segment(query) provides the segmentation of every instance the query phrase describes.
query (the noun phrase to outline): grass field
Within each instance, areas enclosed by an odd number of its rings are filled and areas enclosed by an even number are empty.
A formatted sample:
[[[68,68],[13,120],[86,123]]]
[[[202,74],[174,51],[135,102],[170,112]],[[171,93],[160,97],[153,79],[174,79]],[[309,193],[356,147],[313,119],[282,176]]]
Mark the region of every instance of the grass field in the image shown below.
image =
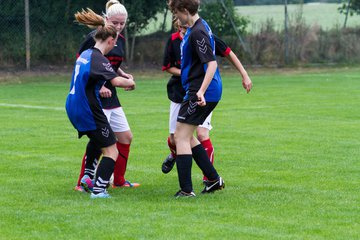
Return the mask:
[[[342,28],[345,20],[345,15],[338,12],[339,4],[323,3],[312,3],[303,5],[293,4],[288,4],[288,12],[290,20],[294,22],[297,17],[301,12],[306,24],[311,26],[316,25],[321,26],[325,30],[337,27]],[[246,31],[252,32],[256,32],[260,30],[261,25],[269,19],[273,20],[276,29],[284,29],[284,5],[265,5],[263,6],[242,6],[236,8],[238,14],[248,17],[250,24]],[[360,15],[355,15],[353,16],[349,16],[347,23],[347,27],[355,27],[360,25]]]
[[[238,75],[228,74],[223,77],[224,84],[223,99],[216,109],[213,118],[212,140],[215,147],[215,163],[226,184],[225,190],[204,196],[199,194],[202,188],[200,170],[193,164],[193,179],[195,191],[198,195],[195,199],[174,199],[173,194],[178,190],[177,175],[175,170],[167,175],[162,174],[160,168],[162,160],[168,153],[166,142],[167,135],[168,103],[165,90],[167,75],[144,73],[134,74],[137,79],[137,89],[132,92],[118,92],[134,134],[127,174],[128,180],[141,182],[142,186],[136,189],[109,189],[113,198],[91,200],[88,195],[73,191],[87,139],[78,140],[64,110],[64,105],[69,86],[70,76],[57,75],[7,78],[16,83],[0,83],[0,152],[1,156],[0,167],[0,239],[271,239],[360,239],[360,233],[360,103],[360,68],[334,69],[256,72],[249,70],[254,84],[254,90],[249,94],[244,93]]]
[[[305,4],[301,5],[297,4],[289,4],[288,7],[289,18],[293,21],[295,20],[297,15],[301,12],[306,24],[311,26],[316,25],[320,26],[325,30],[337,27],[342,27],[345,19],[345,15],[338,12],[339,4],[327,3],[312,3],[310,4]],[[236,11],[239,15],[246,16],[250,21],[250,22],[246,30],[249,32],[258,32],[263,24],[269,19],[273,20],[275,29],[279,30],[284,28],[284,5],[260,5],[258,6],[242,6],[236,7]],[[142,34],[153,33],[161,28],[164,14],[157,14],[158,20],[156,21],[151,21],[147,29],[144,30]],[[355,15],[353,16],[349,16],[347,23],[347,27],[356,27],[360,25],[360,15]],[[171,27],[171,14],[168,14],[166,24],[168,31]]]

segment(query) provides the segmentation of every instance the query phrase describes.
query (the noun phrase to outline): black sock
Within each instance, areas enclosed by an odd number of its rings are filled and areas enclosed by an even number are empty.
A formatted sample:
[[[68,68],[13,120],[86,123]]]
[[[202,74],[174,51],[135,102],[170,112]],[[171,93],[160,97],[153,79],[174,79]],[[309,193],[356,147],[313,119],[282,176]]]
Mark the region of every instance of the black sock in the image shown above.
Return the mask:
[[[176,158],[176,164],[178,173],[178,177],[181,190],[185,192],[189,193],[193,191],[192,184],[191,175],[192,159],[192,155],[188,154],[184,154],[182,155],[177,155]]]
[[[208,156],[205,150],[201,144],[198,145],[192,148],[192,155],[196,163],[202,171],[204,175],[208,178],[208,180],[212,181],[216,180],[219,176],[216,170],[213,165],[212,165]]]
[[[93,179],[95,174],[97,164],[102,152],[101,153],[101,149],[94,143],[95,142],[89,141],[86,151],[86,157],[85,166],[84,175],[88,175],[91,179]]]
[[[103,192],[104,192],[109,183],[110,178],[114,170],[115,162],[112,158],[106,157],[102,157],[96,172],[95,184],[93,189],[93,193],[96,194]]]

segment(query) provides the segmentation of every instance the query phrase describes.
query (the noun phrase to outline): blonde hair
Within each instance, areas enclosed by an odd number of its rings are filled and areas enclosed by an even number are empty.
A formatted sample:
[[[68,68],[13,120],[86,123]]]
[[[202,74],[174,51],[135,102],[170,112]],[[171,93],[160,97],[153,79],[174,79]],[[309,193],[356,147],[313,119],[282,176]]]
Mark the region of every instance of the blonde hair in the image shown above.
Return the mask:
[[[94,38],[96,39],[94,40],[100,40],[105,41],[108,37],[112,36],[110,37],[116,38],[117,34],[117,30],[114,26],[105,24],[104,18],[94,12],[89,8],[88,7],[85,11],[83,8],[81,12],[76,12],[75,15],[76,22],[86,25],[91,28],[97,28]]]
[[[122,4],[117,0],[109,0],[106,4],[106,10],[105,17],[109,18],[116,15],[126,15],[126,19],[128,16],[128,14],[126,9],[124,5]]]

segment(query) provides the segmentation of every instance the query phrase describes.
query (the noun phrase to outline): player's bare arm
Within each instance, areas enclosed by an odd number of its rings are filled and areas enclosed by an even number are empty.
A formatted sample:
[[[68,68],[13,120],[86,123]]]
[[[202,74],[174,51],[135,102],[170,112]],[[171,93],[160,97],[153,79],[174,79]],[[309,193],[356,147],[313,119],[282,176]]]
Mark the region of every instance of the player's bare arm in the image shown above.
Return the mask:
[[[173,67],[169,67],[171,68],[166,69],[166,73],[167,72],[175,76],[180,76],[181,74],[181,70],[179,68]]]
[[[124,89],[129,88],[135,89],[135,81],[132,79],[122,77],[118,76],[119,77],[116,77],[111,80],[110,81],[113,86],[117,87],[126,88]]]
[[[243,66],[240,61],[234,53],[232,50],[226,57],[234,66],[239,72],[241,74],[242,78],[242,84],[244,88],[245,90],[246,88],[247,93],[249,93],[252,87],[252,82],[247,72]]]

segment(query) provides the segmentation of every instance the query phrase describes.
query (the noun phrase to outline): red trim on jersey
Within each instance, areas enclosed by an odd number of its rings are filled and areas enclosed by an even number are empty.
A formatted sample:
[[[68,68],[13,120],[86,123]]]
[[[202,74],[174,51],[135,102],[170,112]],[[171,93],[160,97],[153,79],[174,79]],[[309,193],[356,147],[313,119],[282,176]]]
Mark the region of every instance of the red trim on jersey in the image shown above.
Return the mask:
[[[76,55],[76,60],[80,55],[78,52]]]
[[[124,39],[126,38],[121,34],[119,32],[118,36]]]
[[[115,66],[119,64],[121,62],[119,61],[110,61],[110,64],[113,66]]]
[[[115,56],[107,56],[107,59],[110,61],[122,61],[124,58],[123,57]]]
[[[178,37],[181,41],[182,39],[182,38],[179,31],[174,33],[171,35],[171,40],[173,41],[177,39]]]
[[[223,52],[223,56],[225,57],[229,55],[231,51],[230,47],[226,47],[228,48]]]
[[[170,63],[166,66],[162,66],[162,71],[164,71],[170,68]]]

